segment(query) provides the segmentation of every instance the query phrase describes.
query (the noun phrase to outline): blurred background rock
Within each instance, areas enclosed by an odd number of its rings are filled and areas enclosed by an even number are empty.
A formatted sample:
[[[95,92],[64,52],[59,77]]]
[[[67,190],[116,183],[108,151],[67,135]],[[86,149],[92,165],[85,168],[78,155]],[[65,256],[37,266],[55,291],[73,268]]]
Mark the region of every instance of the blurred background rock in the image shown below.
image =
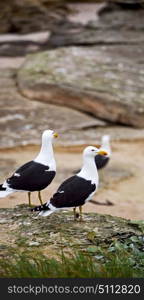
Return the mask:
[[[61,134],[55,145],[58,168],[58,173],[55,182],[49,190],[44,192],[46,198],[52,193],[61,181],[72,174],[73,170],[81,166],[81,152],[86,145],[99,143],[103,134],[110,134],[112,143],[113,155],[110,163],[104,173],[96,199],[100,201],[111,200],[115,205],[109,207],[95,206],[89,204],[85,207],[86,211],[95,211],[133,218],[142,218],[143,195],[144,135],[144,94],[143,90],[144,80],[144,0],[83,1],[33,0],[6,0],[0,3],[0,140],[1,166],[0,174],[2,179],[16,167],[31,158],[38,149],[40,144],[40,137],[43,130],[47,128],[52,128]],[[12,206],[25,201],[25,195],[19,199],[19,195],[0,201],[1,206]]]

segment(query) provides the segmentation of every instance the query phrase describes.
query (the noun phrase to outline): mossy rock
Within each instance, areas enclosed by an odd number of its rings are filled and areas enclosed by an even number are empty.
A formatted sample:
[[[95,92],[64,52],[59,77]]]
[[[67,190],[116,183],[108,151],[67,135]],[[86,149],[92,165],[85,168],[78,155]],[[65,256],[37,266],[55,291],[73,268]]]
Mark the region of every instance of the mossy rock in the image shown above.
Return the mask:
[[[39,249],[46,255],[50,257],[55,257],[62,251],[68,252],[79,251],[92,254],[97,253],[98,247],[102,247],[104,250],[110,247],[114,244],[118,247],[119,243],[128,244],[136,243],[139,247],[139,241],[143,235],[144,231],[144,221],[138,221],[138,222],[108,215],[102,215],[94,213],[85,213],[83,222],[78,221],[74,223],[72,212],[61,212],[52,214],[50,217],[40,217],[30,212],[27,205],[19,205],[14,208],[8,209],[9,208],[0,209],[1,237],[0,250],[1,256],[5,255],[9,255],[12,249],[19,252],[28,250],[34,252]]]

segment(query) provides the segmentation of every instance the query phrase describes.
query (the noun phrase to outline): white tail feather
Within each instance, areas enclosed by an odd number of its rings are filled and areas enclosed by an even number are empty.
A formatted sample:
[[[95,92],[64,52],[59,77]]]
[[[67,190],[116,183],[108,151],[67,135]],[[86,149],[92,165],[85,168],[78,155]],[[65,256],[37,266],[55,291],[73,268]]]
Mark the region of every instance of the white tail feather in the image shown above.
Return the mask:
[[[44,217],[49,215],[53,213],[55,211],[51,210],[46,210],[48,211],[41,211],[39,214],[39,216],[43,216]]]

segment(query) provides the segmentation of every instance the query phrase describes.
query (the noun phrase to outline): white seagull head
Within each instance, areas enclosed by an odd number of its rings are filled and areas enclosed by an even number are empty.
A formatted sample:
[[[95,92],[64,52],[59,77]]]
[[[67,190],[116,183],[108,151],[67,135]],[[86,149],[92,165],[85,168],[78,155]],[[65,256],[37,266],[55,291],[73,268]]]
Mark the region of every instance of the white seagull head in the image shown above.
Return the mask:
[[[110,135],[103,135],[102,138],[102,143],[109,143],[110,141]]]
[[[102,155],[107,155],[107,152],[105,150],[96,148],[97,147],[91,146],[89,146],[85,148],[83,152],[83,166],[80,172],[76,174],[78,175],[77,176],[81,177],[87,180],[91,180],[91,182],[96,184],[97,187],[99,179],[97,169],[95,162],[95,156],[99,154]]]
[[[98,155],[102,155],[106,156],[108,153],[103,149],[102,148],[100,149],[97,148],[92,146],[89,146],[85,148],[83,152],[84,159],[85,158],[89,157],[90,159],[90,157],[93,158],[97,155],[100,154]]]
[[[43,134],[42,135],[42,140],[49,139],[53,140],[51,139],[58,137],[58,134],[52,130],[44,130]]]
[[[59,137],[57,136],[59,135],[52,130],[45,130],[42,135],[42,141],[41,148],[39,153],[35,159],[34,161],[42,164],[47,165],[49,166],[49,170],[56,170],[56,164],[55,162],[53,150],[52,143],[53,138]]]

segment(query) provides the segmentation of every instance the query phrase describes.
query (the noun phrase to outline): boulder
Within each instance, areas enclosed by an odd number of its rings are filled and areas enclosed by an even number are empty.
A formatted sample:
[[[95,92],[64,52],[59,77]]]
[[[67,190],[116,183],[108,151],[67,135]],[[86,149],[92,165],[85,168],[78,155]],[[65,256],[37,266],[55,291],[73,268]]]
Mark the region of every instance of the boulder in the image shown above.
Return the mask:
[[[40,32],[28,34],[4,34],[0,35],[0,56],[11,57],[23,56],[27,54],[36,52],[42,50],[40,51],[45,50],[45,44],[47,41],[50,34],[50,32],[46,31],[42,32]]]
[[[4,0],[6,1],[0,3],[0,32],[3,33],[9,32],[10,33],[24,33],[40,31],[46,30],[60,25],[65,20],[67,12],[67,7],[59,1],[55,0],[39,0],[35,1],[31,0],[12,0],[14,1],[8,0]]]
[[[66,140],[72,144],[77,138],[77,130],[82,132],[84,129],[95,128],[98,126],[105,126],[106,122],[99,120],[72,109],[35,101],[30,101],[18,93],[14,78],[16,75],[16,71],[13,67],[18,67],[21,62],[16,59],[12,59],[4,63],[4,59],[0,61],[2,69],[0,69],[0,109],[0,148],[5,148],[14,147],[20,145],[36,144],[40,144],[40,139],[42,131],[46,129],[51,128],[59,132],[61,138],[57,140],[61,140],[62,137],[62,143],[64,143],[63,135],[65,136],[64,132],[66,132]],[[71,133],[72,129],[74,132],[71,137]],[[8,68],[8,65],[11,66],[11,69]],[[3,170],[3,165],[1,165],[1,166]]]
[[[65,147],[69,149],[76,147],[83,149],[84,145],[91,144],[100,143],[102,134],[110,134],[112,140],[137,141],[143,139],[144,135],[144,129],[134,128],[123,126],[112,126],[104,121],[66,107],[62,107],[39,101],[32,100],[32,101],[18,93],[16,82],[16,74],[17,70],[13,68],[18,68],[24,62],[24,58],[1,58],[0,61],[0,87],[1,91],[0,96],[1,109],[0,118],[0,148],[2,149],[12,147],[32,144],[36,145],[40,145],[40,138],[42,130],[49,128],[53,128],[59,132],[60,138],[55,141],[56,145],[61,147]],[[5,173],[3,166],[7,164],[1,162],[1,170],[0,175]],[[13,169],[13,162],[8,161],[8,166],[12,165]]]
[[[50,47],[68,46],[75,45],[107,45],[112,44],[117,45],[121,44],[128,45],[138,44],[144,42],[143,32],[144,28],[144,6],[140,6],[135,0],[135,4],[131,2],[115,1],[111,1],[107,3],[95,4],[97,3],[70,4],[69,6],[73,12],[67,15],[67,20],[69,20],[69,24],[64,23],[60,26],[52,29],[50,37],[47,44]]]
[[[135,46],[131,47],[127,47],[123,45],[114,45],[116,46],[82,47],[59,48],[52,51],[48,51],[28,56],[25,62],[18,72],[17,78],[17,82],[20,92],[26,97],[48,103],[70,107],[87,113],[99,118],[115,123],[133,126],[140,128],[144,128],[144,95],[143,90],[144,74],[144,70],[143,56],[144,46],[139,47]]]
[[[7,0],[0,4],[0,33],[7,33],[12,34],[11,40],[9,36],[4,39],[2,35],[0,38],[0,56],[20,56],[31,53],[62,46],[79,45],[97,45],[102,44],[107,45],[112,44],[117,45],[121,44],[128,45],[136,45],[144,42],[143,32],[144,26],[144,8],[142,5],[142,1],[120,1],[114,0],[110,1],[91,1],[87,3],[87,1],[82,1],[78,2],[74,1],[70,2],[66,1],[62,3],[58,0],[53,2],[49,0],[37,0],[39,1],[25,0],[20,1],[14,0],[12,4],[9,0]],[[32,33],[38,35],[37,32],[41,32],[41,36],[37,39],[24,34]],[[43,40],[43,32],[46,32],[46,38]],[[14,33],[18,33],[17,37],[13,35]]]
[[[133,246],[136,250],[143,246],[142,239],[144,227],[144,223],[142,220],[138,221],[127,220],[119,217],[101,214],[91,213],[84,213],[84,222],[74,222],[72,212],[60,212],[52,214],[50,217],[44,218],[38,217],[37,215],[30,213],[27,205],[17,205],[16,207],[0,209],[0,217],[2,226],[2,232],[0,244],[0,256],[8,255],[12,250],[23,251],[27,252],[36,249],[39,245],[42,253],[47,253],[48,257],[54,257],[60,255],[62,248],[64,252],[66,251],[82,250],[87,253],[96,254],[98,250],[98,246],[106,249],[111,246],[113,242],[121,242]]]
[[[73,0],[71,1],[67,0],[63,1],[59,0],[36,0],[38,1],[30,0],[12,0],[14,1],[8,0],[4,0],[6,1],[1,1],[0,6],[0,33],[24,33],[40,31],[47,30],[58,30],[62,26],[68,27],[72,22],[68,19],[69,14],[71,14],[71,4],[73,5],[72,10],[77,11],[77,6],[78,8],[80,3],[82,11],[84,2],[88,5],[92,3],[96,4],[103,3],[110,2],[119,4],[125,6],[135,7],[143,5],[143,0],[93,0],[89,1],[85,0],[79,0],[78,2]]]

